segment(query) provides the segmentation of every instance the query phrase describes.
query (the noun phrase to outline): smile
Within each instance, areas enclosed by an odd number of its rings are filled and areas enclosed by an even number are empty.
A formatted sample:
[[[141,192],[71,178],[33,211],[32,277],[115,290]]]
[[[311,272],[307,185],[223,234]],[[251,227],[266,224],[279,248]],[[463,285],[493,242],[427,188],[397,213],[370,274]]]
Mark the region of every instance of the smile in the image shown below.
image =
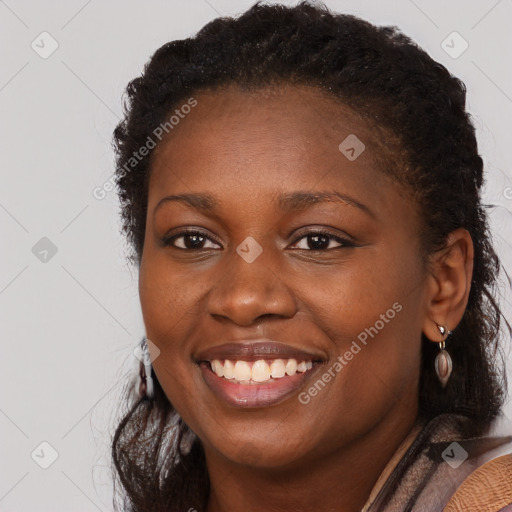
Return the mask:
[[[266,339],[259,339],[227,343],[205,349],[195,354],[193,359],[200,368],[204,382],[209,390],[216,398],[226,405],[245,408],[256,408],[267,407],[281,402],[300,392],[306,381],[312,377],[328,358],[322,353],[310,353],[309,350]]]

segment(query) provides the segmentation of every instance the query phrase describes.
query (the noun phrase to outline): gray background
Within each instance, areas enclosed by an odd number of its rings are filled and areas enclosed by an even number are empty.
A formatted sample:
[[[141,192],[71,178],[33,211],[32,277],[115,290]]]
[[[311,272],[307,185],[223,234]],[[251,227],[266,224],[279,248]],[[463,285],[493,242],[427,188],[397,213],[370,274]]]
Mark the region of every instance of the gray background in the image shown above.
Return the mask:
[[[144,333],[137,293],[137,271],[126,264],[126,245],[119,233],[116,196],[110,191],[102,201],[95,198],[92,191],[108,182],[114,168],[110,136],[121,115],[121,94],[128,81],[140,73],[143,65],[156,49],[169,40],[187,37],[218,15],[237,14],[252,5],[253,1],[215,0],[159,1],[46,1],[0,0],[0,150],[1,169],[0,208],[1,246],[0,289],[0,335],[2,339],[0,417],[0,509],[4,511],[112,511],[109,469],[109,437],[124,377],[136,361],[131,351]],[[491,216],[499,253],[509,273],[512,269],[512,180],[510,155],[512,100],[510,20],[512,16],[511,0],[453,1],[331,1],[325,3],[337,11],[356,14],[377,24],[395,24],[468,85],[468,105],[478,131],[479,147],[487,168],[486,202],[497,205]],[[503,283],[504,307],[511,319],[510,285]],[[451,33],[457,31],[470,46],[462,53],[464,41]],[[59,44],[56,51],[48,56],[53,44]],[[505,411],[512,417],[511,401]]]

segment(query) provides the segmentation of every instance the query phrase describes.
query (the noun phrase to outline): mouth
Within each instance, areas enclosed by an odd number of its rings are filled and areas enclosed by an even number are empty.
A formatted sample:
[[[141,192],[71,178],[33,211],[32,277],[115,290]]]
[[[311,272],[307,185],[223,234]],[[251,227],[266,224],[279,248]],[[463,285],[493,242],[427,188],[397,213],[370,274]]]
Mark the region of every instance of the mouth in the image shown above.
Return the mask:
[[[316,372],[325,360],[323,356],[316,355],[276,342],[266,340],[257,342],[224,344],[198,354],[196,361],[201,370],[204,381],[213,393],[222,401],[232,406],[249,408],[270,406],[282,402],[299,391]]]

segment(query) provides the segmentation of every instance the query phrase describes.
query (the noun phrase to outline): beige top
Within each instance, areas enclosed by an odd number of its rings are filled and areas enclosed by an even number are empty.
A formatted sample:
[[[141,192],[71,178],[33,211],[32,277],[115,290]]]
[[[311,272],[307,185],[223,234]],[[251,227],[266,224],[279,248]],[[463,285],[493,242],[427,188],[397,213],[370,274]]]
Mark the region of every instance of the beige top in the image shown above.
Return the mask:
[[[496,458],[488,462],[473,472],[462,484],[442,512],[498,512],[502,510],[506,512],[512,511],[512,454],[507,454]]]

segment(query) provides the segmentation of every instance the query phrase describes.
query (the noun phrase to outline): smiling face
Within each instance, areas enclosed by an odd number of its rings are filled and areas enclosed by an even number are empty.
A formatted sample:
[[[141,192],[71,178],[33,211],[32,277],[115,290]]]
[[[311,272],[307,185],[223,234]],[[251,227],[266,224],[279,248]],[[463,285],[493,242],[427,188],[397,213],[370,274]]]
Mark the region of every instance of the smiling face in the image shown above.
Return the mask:
[[[278,89],[243,92],[233,88],[195,94],[197,105],[172,131],[153,155],[144,248],[141,260],[139,290],[147,337],[162,351],[152,365],[169,400],[202,442],[209,462],[219,459],[274,468],[313,461],[372,439],[376,450],[380,442],[402,439],[416,417],[425,285],[425,273],[420,255],[419,221],[413,203],[379,168],[380,155],[374,132],[351,110],[307,86],[282,86]],[[244,357],[223,349],[209,351],[229,342],[237,344],[260,339],[279,341],[289,350],[278,355],[285,365],[291,359],[301,360],[300,350],[316,361],[311,369],[261,383],[232,383],[212,373],[207,358],[245,360],[250,369],[257,358],[269,365],[275,360],[271,349]],[[339,149],[348,135],[355,135],[366,147],[360,155],[352,137]]]

